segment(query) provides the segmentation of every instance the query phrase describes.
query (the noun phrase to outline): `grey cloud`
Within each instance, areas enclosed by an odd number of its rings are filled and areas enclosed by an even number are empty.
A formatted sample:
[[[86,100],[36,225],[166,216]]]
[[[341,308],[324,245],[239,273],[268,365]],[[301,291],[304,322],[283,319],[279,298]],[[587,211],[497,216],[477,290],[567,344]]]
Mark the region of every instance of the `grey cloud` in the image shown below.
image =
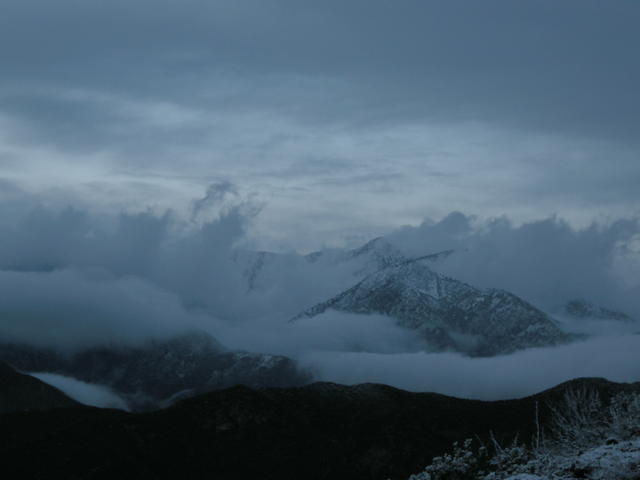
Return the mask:
[[[211,187],[205,196],[193,203],[195,209],[213,200],[231,202],[214,206],[212,218],[187,223],[174,213],[156,213],[149,211],[106,216],[79,209],[23,208],[12,213],[12,203],[4,206],[4,221],[0,228],[0,267],[17,271],[49,272],[67,269],[98,269],[120,278],[134,276],[175,294],[186,307],[202,309],[216,317],[230,319],[252,318],[265,311],[285,319],[349,286],[349,273],[330,264],[309,266],[294,255],[281,257],[266,274],[267,290],[247,301],[245,280],[239,266],[233,259],[237,247],[255,242],[248,236],[260,218],[262,206],[226,193],[236,191],[233,185],[223,182]],[[457,252],[436,266],[445,273],[478,286],[504,288],[548,309],[553,309],[574,298],[585,297],[605,305],[640,313],[640,307],[628,290],[638,285],[629,282],[637,272],[636,240],[640,234],[639,220],[632,217],[577,228],[556,217],[516,224],[505,217],[485,220],[455,212],[438,222],[426,220],[418,227],[403,227],[386,237],[413,257],[451,249]],[[307,222],[322,222],[325,214],[306,208]],[[345,230],[344,235],[354,235],[353,231]]]
[[[219,204],[229,195],[237,196],[238,192],[235,186],[229,181],[225,180],[210,184],[204,197],[195,201],[193,204],[192,213],[192,219],[194,219],[204,210],[208,208]]]
[[[102,270],[119,278],[131,276],[147,279],[165,289],[178,292],[186,304],[208,306],[229,305],[239,293],[239,274],[230,262],[230,252],[235,243],[243,238],[247,223],[257,211],[248,202],[242,202],[227,206],[212,219],[199,223],[186,225],[170,212],[158,215],[150,211],[112,216],[103,216],[72,208],[58,209],[40,206],[36,202],[34,207],[12,215],[11,204],[1,206],[9,213],[0,227],[0,268],[26,272],[44,272],[68,269]]]
[[[390,384],[413,391],[431,391],[459,397],[487,400],[508,399],[530,395],[576,377],[601,377],[620,382],[635,382],[640,374],[638,358],[640,350],[640,335],[599,337],[590,340],[561,347],[528,350],[510,355],[479,359],[472,359],[451,353],[410,353],[402,354],[311,352],[304,357],[304,363],[315,369],[322,379],[348,384],[369,382]]]
[[[14,138],[19,141],[29,142],[35,137],[39,138],[38,143],[50,143],[72,147],[81,151],[96,150],[102,143],[114,139],[110,133],[113,126],[123,122],[127,119],[108,106],[86,100],[63,98],[44,93],[32,92],[26,93],[9,91],[2,96],[2,113],[12,118],[19,128],[14,131]]]
[[[395,122],[418,118],[451,121],[480,119],[542,129],[633,140],[637,126],[638,96],[635,88],[640,70],[632,49],[637,40],[636,26],[640,10],[633,0],[604,5],[600,2],[513,2],[494,0],[480,4],[458,1],[388,3],[383,1],[325,2],[321,5],[283,0],[265,5],[260,2],[164,2],[112,2],[108,4],[65,2],[5,2],[1,56],[11,65],[9,78],[93,85],[96,90],[123,91],[141,95],[201,102],[203,97],[193,95],[215,79],[232,87],[236,78],[247,85],[242,94],[225,96],[225,103],[258,104],[285,111],[312,122],[351,118],[357,124]],[[309,77],[317,80],[317,90],[305,83]],[[288,88],[277,93],[284,79]],[[336,79],[345,87],[336,89]]]
[[[0,304],[0,333],[4,341],[23,343],[69,351],[95,346],[114,344],[140,345],[152,338],[167,338],[180,333],[200,328],[198,317],[188,313],[174,294],[163,291],[143,280],[131,278],[116,279],[99,272],[85,274],[68,270],[45,273],[0,271],[0,284],[3,294]]]
[[[114,408],[124,410],[129,410],[128,406],[124,400],[107,387],[83,382],[73,378],[55,374],[34,372],[30,374],[38,379],[59,389],[73,399],[83,404],[103,408]]]
[[[427,347],[415,333],[397,326],[392,319],[378,315],[357,315],[330,311],[317,318],[303,320],[290,324],[283,321],[287,317],[255,319],[251,322],[240,322],[236,324],[227,324],[222,328],[217,329],[220,338],[229,346],[242,349],[288,355],[294,358],[305,358],[311,352],[322,352],[327,355],[342,352],[370,352],[384,354],[397,354],[401,352],[416,352]]]

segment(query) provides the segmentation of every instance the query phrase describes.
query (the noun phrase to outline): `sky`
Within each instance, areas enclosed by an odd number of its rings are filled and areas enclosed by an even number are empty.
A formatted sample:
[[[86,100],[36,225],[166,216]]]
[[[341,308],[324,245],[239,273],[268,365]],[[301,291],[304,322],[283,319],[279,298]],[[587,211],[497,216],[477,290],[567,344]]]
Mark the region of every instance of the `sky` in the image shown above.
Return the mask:
[[[2,0],[0,12],[0,196],[22,191],[44,205],[73,205],[104,213],[171,209],[186,217],[211,184],[228,186],[224,194],[258,210],[248,231],[257,247],[309,251],[328,245],[354,244],[405,225],[419,226],[425,218],[441,219],[453,210],[489,218],[506,215],[516,223],[558,215],[575,226],[639,214],[640,198],[640,116],[639,3],[633,0],[445,1],[328,0],[321,2],[282,0],[110,0]]]

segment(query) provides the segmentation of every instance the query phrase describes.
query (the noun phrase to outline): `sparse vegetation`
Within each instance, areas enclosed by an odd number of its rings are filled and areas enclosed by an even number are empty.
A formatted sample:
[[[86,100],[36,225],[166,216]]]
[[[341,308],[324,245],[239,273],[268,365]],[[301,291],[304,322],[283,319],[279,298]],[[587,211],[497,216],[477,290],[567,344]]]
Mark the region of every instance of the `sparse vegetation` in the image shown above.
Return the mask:
[[[536,407],[536,435],[529,445],[518,442],[517,437],[510,446],[504,447],[492,436],[492,451],[480,442],[477,447],[470,438],[461,444],[454,443],[452,452],[435,458],[422,472],[411,476],[409,480],[450,480],[569,479],[573,478],[631,480],[640,479],[640,394],[625,392],[616,395],[605,403],[597,391],[588,389],[566,390],[561,402],[549,405],[551,415],[548,423],[549,437],[539,425]]]

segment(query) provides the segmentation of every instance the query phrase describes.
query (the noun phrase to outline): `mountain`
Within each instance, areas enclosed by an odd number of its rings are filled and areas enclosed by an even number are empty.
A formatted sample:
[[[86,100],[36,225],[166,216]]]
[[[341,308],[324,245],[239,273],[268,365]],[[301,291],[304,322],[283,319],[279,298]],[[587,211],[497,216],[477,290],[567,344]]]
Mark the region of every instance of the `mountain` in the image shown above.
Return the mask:
[[[565,306],[564,313],[574,318],[579,319],[615,320],[625,322],[631,322],[634,320],[628,315],[621,312],[608,309],[594,304],[583,299],[578,299],[568,302]]]
[[[0,362],[0,414],[11,412],[46,410],[56,408],[80,406],[77,402],[71,399],[55,388],[31,376],[19,373],[4,362]]]
[[[563,397],[567,390],[596,389],[603,399],[622,391],[640,391],[640,384],[616,384],[600,379],[582,379],[567,383],[533,396],[515,400],[488,402],[459,399],[431,393],[412,393],[381,385],[343,386],[323,383],[294,388],[254,389],[239,387],[209,393],[180,402],[165,410],[133,414],[120,411],[80,408],[18,414],[0,415],[0,453],[2,473],[6,478],[143,479],[208,478],[220,479],[309,480],[332,479],[369,480],[406,479],[412,473],[422,470],[434,457],[450,450],[453,442],[472,437],[491,445],[490,434],[503,445],[509,444],[516,434],[526,443],[534,435],[536,412],[543,428],[548,417],[549,406]]]
[[[230,352],[225,350],[208,334],[197,332],[162,341],[151,341],[140,347],[108,346],[92,348],[70,354],[23,345],[11,344],[0,344],[0,359],[24,371],[48,372],[66,375],[87,382],[109,386],[126,399],[133,409],[153,408],[179,398],[239,384],[255,387],[278,386],[293,386],[308,383],[311,379],[309,374],[300,370],[292,360],[286,357],[242,352]]]
[[[294,317],[291,322],[306,317],[311,318],[330,310],[352,313],[385,315],[395,319],[400,326],[415,330],[436,350],[455,350],[478,356],[489,356],[508,353],[524,348],[554,345],[568,341],[571,337],[560,329],[552,318],[532,305],[507,291],[495,289],[479,289],[459,281],[440,275],[429,268],[421,259],[404,262],[378,271],[369,275],[352,287]]]

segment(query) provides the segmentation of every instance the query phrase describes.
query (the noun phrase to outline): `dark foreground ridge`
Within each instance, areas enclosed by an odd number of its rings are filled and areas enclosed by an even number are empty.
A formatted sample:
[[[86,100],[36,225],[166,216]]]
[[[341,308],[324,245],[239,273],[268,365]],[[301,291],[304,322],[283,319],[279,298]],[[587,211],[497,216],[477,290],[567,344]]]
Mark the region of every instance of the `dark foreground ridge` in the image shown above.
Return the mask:
[[[509,439],[518,432],[522,440],[531,438],[535,428],[534,417],[536,401],[540,407],[540,419],[545,421],[547,403],[559,399],[567,388],[594,387],[605,397],[625,389],[640,390],[640,384],[616,384],[600,379],[578,379],[525,399],[490,402],[459,399],[431,393],[412,393],[381,385],[367,384],[350,387],[327,383],[319,383],[293,388],[252,389],[240,386],[213,392],[182,401],[167,409],[148,413],[132,413],[83,407],[57,409],[46,412],[17,413],[0,415],[0,457],[5,478],[63,478],[86,479],[121,478],[154,479],[162,478],[251,479],[405,479],[428,464],[432,457],[450,449],[452,442],[477,435],[486,437],[491,430],[500,439]]]

